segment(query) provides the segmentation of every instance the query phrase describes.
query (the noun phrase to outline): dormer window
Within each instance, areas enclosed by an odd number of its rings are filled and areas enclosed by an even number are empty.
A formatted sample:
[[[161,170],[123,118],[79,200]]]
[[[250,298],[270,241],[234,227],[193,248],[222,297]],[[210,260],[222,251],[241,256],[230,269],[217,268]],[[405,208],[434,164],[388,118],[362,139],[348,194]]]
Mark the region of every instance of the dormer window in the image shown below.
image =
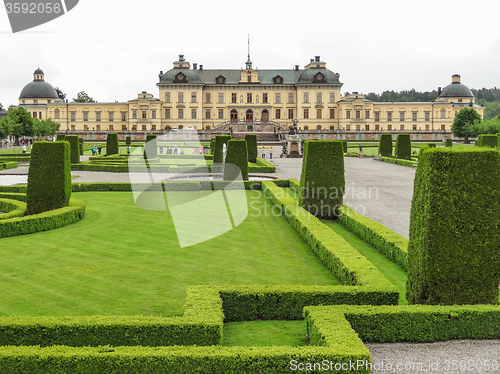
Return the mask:
[[[180,72],[175,76],[174,83],[187,83],[186,77],[184,73]]]
[[[320,72],[318,72],[314,77],[314,83],[325,83],[325,76]]]
[[[283,79],[282,77],[278,75],[279,76],[274,77],[273,80],[274,84],[281,84],[283,83]]]
[[[219,75],[216,79],[216,84],[224,84],[225,82],[225,77],[221,75]]]

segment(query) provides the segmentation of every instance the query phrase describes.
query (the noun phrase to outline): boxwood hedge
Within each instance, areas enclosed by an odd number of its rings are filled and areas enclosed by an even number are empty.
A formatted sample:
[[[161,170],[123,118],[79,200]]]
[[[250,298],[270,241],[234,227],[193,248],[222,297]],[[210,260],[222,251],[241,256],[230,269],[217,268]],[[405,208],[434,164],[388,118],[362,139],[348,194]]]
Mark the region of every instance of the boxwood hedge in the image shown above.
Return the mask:
[[[337,211],[342,204],[345,187],[343,146],[341,141],[319,140],[309,140],[305,142],[299,195],[300,197],[299,204],[314,216],[325,219],[334,219],[338,217]]]
[[[248,161],[251,163],[256,163],[257,158],[258,154],[257,141],[257,135],[255,134],[245,134],[245,139],[247,143],[248,155]]]
[[[224,180],[235,180],[240,172],[243,180],[248,180],[248,160],[247,141],[239,139],[235,139],[233,140],[229,140],[227,144],[227,151],[224,170],[223,177]]]
[[[412,304],[498,304],[500,277],[500,192],[498,188],[500,184],[500,153],[496,150],[474,148],[467,149],[439,148],[421,150],[415,178],[410,223],[408,262],[407,301]]]
[[[157,140],[157,136],[154,134],[147,134],[146,139],[146,141],[144,147],[144,158],[147,159],[156,159],[158,156]]]
[[[65,141],[61,142],[44,142],[38,141],[33,144],[31,159],[28,174],[27,197],[27,213],[30,215],[61,208],[68,205],[71,193],[70,143]],[[73,142],[78,148],[78,137],[75,136]]]
[[[229,135],[218,135],[215,137],[214,144],[214,152],[213,162],[217,164],[222,164],[223,162],[223,144],[226,144],[227,147],[227,141],[231,140],[231,136]]]
[[[106,155],[110,155],[119,154],[119,143],[118,134],[116,133],[109,133],[108,135],[107,133],[106,148]]]
[[[396,158],[407,159],[411,159],[411,143],[410,134],[398,134],[396,139],[395,150],[395,156]]]
[[[69,142],[70,146],[70,162],[75,164],[80,162],[80,152],[79,137],[76,135],[69,135],[65,137],[65,141]],[[34,145],[37,143],[39,142],[35,142]]]
[[[392,135],[390,134],[381,134],[380,136],[379,143],[378,154],[384,157],[392,157],[392,150],[393,146],[392,139]]]

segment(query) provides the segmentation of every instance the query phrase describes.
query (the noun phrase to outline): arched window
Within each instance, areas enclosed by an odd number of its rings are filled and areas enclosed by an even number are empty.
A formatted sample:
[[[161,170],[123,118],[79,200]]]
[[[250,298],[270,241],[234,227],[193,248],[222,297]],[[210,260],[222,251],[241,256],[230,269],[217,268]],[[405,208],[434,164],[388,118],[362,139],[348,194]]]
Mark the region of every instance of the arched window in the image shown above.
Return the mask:
[[[318,125],[316,129],[319,130],[323,129],[322,128],[321,125]]]

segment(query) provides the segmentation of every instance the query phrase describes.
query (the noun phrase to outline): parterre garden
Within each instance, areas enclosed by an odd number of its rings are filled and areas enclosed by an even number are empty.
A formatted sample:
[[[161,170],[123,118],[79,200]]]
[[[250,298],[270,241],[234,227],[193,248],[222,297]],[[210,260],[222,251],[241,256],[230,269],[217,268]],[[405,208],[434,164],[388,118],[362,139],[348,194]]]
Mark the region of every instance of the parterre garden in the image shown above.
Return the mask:
[[[476,149],[467,152],[446,149],[422,150],[416,180],[409,241],[370,219],[360,216],[342,204],[342,197],[331,193],[343,188],[343,143],[335,141],[308,141],[305,146],[302,179],[245,183],[249,215],[242,224],[218,237],[186,248],[179,248],[172,220],[168,211],[144,211],[135,206],[130,184],[73,184],[71,198],[64,187],[65,206],[25,216],[22,203],[30,201],[30,187],[4,187],[0,196],[7,212],[23,212],[20,216],[0,220],[2,263],[0,267],[0,346],[0,373],[137,373],[280,373],[289,372],[294,365],[304,372],[320,372],[326,362],[334,372],[370,373],[370,354],[362,341],[407,341],[418,342],[470,338],[500,338],[500,309],[498,303],[500,261],[498,219],[500,207],[496,170],[500,165],[500,155],[496,150]],[[290,329],[295,335],[305,326],[306,346],[278,331],[289,344],[285,346],[278,337],[272,347],[243,340],[240,335],[261,322],[269,328]],[[248,148],[238,141],[218,139],[213,144],[214,163],[224,142],[230,159],[241,167],[248,166]],[[211,189],[212,183],[188,182],[161,182],[162,190]],[[345,239],[342,230],[348,230],[374,248],[358,250],[353,237]],[[69,158],[69,142],[55,142],[57,148]],[[399,268],[399,276],[390,278],[391,269]],[[210,221],[211,211],[200,211],[201,215]],[[323,168],[325,162],[336,167]],[[67,173],[69,161],[62,166]],[[53,153],[47,147],[42,154]]]

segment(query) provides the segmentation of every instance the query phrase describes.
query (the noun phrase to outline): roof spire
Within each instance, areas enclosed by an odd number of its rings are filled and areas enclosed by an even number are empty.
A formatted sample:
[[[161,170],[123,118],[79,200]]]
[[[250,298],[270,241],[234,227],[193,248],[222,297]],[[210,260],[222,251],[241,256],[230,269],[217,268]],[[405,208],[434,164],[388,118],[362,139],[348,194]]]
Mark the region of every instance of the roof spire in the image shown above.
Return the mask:
[[[248,34],[248,58],[246,64],[246,69],[252,69],[252,63],[250,59],[250,37]]]

